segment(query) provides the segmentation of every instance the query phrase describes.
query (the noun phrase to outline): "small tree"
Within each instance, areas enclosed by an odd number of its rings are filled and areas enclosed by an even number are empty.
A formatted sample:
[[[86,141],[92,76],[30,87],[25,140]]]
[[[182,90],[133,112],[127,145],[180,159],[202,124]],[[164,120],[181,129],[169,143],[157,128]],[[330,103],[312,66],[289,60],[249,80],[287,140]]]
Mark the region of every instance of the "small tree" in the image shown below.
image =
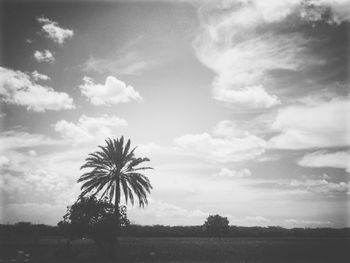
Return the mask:
[[[218,215],[210,215],[205,222],[204,225],[205,230],[209,236],[218,237],[224,236],[228,233],[229,227],[229,219],[228,221],[227,217],[223,217],[217,214]]]
[[[112,253],[113,248],[112,247],[116,232],[115,231],[116,226],[114,213],[115,207],[106,199],[99,200],[94,196],[80,198],[80,199],[71,206],[67,207],[67,213],[64,215],[63,220],[58,223],[59,227],[64,234],[72,238],[89,237],[93,239],[97,245],[101,253],[106,254],[109,244],[109,253]],[[129,225],[129,220],[127,219],[126,208],[126,206],[119,207],[121,228]]]

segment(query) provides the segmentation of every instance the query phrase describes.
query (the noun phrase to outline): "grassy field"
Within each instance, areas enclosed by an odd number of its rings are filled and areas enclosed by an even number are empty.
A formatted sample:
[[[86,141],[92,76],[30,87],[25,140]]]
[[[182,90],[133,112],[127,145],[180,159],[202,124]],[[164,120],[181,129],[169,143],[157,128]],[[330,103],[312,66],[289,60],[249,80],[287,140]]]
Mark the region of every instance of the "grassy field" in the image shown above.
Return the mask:
[[[300,263],[318,263],[327,262],[331,263],[350,262],[350,239],[340,238],[120,238],[120,250],[118,262],[205,262],[260,263],[264,262],[269,263],[287,263],[291,262]],[[74,241],[72,245],[74,252],[74,258],[68,259],[64,257],[64,248],[65,240],[51,239],[41,239],[35,243],[27,242],[21,244],[17,243],[4,243],[1,245],[0,262],[7,262],[16,255],[17,251],[21,250],[31,255],[31,262],[35,263],[66,262],[116,262],[116,260],[103,259],[97,256],[97,250],[94,244],[91,240],[84,240]]]

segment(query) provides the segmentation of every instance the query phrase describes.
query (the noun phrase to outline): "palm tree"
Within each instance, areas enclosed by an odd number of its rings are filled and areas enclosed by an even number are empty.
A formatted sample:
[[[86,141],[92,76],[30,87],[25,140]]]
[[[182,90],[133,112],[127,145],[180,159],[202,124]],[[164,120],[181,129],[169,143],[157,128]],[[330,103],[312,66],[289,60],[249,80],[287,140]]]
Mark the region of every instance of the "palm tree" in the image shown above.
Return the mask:
[[[136,148],[130,149],[131,143],[129,139],[124,146],[124,138],[122,137],[119,139],[113,139],[107,138],[105,141],[107,146],[99,146],[100,150],[89,154],[84,165],[79,169],[89,169],[91,170],[81,175],[77,182],[83,182],[81,188],[82,192],[80,197],[83,197],[88,194],[95,195],[99,194],[101,198],[107,196],[112,204],[114,197],[114,212],[116,219],[116,232],[118,233],[120,222],[120,217],[119,206],[122,188],[126,203],[130,200],[131,204],[134,205],[134,194],[138,199],[139,207],[143,207],[148,204],[147,197],[152,187],[148,178],[141,173],[143,170],[154,169],[150,167],[140,167],[139,165],[147,161],[151,161],[147,158],[136,158],[134,154]]]

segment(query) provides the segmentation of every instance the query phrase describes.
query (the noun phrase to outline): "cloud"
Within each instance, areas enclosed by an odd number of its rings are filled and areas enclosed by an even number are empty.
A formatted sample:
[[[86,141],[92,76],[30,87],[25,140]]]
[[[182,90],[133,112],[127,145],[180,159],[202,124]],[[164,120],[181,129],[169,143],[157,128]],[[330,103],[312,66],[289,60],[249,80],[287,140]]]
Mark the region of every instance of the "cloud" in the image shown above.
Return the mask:
[[[229,217],[230,225],[235,225],[251,227],[260,226],[265,227],[263,226],[274,225],[275,223],[275,221],[271,220],[272,219],[260,215],[246,216],[237,216],[227,215],[228,219]]]
[[[69,177],[69,173],[61,174],[53,172],[49,172],[43,169],[36,169],[38,170],[27,171],[23,173],[18,173],[14,174],[8,173],[3,173],[0,179],[0,187],[4,200],[0,208],[3,212],[0,218],[1,223],[21,221],[27,221],[37,222],[55,225],[64,214],[67,204],[71,204],[75,201],[78,194],[78,187],[72,187],[73,183]]]
[[[151,143],[143,144],[138,145],[138,153],[141,153],[143,155],[153,154],[155,153],[164,151],[163,147],[153,142],[149,142]]]
[[[236,118],[233,120],[223,120],[219,122],[213,127],[212,131],[213,135],[220,137],[240,137],[245,136],[250,133],[251,134],[265,136],[271,132],[271,126],[276,117],[275,111],[259,112],[259,114],[249,115],[249,118]]]
[[[49,79],[51,78],[46,75],[42,74],[35,70],[36,71],[34,71],[31,73],[34,80],[37,81],[41,80],[46,81],[51,80]]]
[[[214,174],[214,176],[221,177],[227,177],[238,178],[242,178],[251,176],[251,174],[250,170],[246,168],[239,170],[233,170],[226,168],[221,168],[219,172],[216,174]]]
[[[108,58],[101,58],[90,55],[89,59],[84,63],[80,66],[82,70],[86,72],[90,72],[107,73],[111,75],[117,74],[118,75],[138,75],[144,72],[153,68],[159,64],[149,52],[145,52],[144,48],[145,46],[144,40],[145,40],[143,36],[137,36],[139,37],[127,41],[121,46],[113,53],[108,55]]]
[[[293,0],[289,1],[269,0],[264,0],[238,1],[214,1],[203,4],[199,10],[201,28],[199,33],[193,42],[195,53],[200,62],[217,74],[212,81],[213,89],[213,98],[234,105],[250,108],[269,108],[281,104],[279,97],[273,94],[282,87],[278,81],[281,76],[274,76],[268,73],[277,69],[299,72],[311,65],[320,65],[320,59],[314,56],[311,48],[316,40],[311,37],[307,38],[300,32],[281,30],[288,23],[297,27],[323,20],[332,21],[349,19],[349,6],[344,0],[334,1],[316,1]]]
[[[230,1],[209,1],[209,6],[219,7],[223,9],[234,9],[236,13],[235,17],[232,18],[236,24],[248,27],[256,26],[262,23],[273,23],[280,22],[288,18],[292,13],[307,21],[316,21],[323,20],[329,23],[337,23],[349,20],[350,16],[350,6],[347,0],[286,0],[282,1],[274,0],[254,0],[248,1],[232,0]]]
[[[96,106],[105,105],[109,105],[123,103],[127,103],[131,101],[131,100],[142,101],[142,98],[138,92],[134,90],[133,86],[128,86],[122,81],[112,76],[108,76],[106,79],[105,84],[95,84],[91,78],[85,77],[83,78],[84,84],[80,85],[79,87],[83,95],[87,97],[92,104]]]
[[[10,161],[6,156],[0,155],[0,169],[9,165],[10,163]]]
[[[74,109],[73,99],[66,93],[62,92],[57,92],[50,87],[40,85],[33,81],[28,74],[22,72],[0,67],[0,90],[1,100],[6,103],[24,106],[29,110],[39,112],[43,112],[46,110],[50,110],[57,111],[65,109]]]
[[[249,221],[251,221],[259,223],[259,224],[264,223],[270,222],[271,220],[265,217],[261,216],[247,216],[245,219]]]
[[[224,121],[220,121],[213,129],[213,134],[217,136],[227,137],[234,136],[240,136],[244,135],[244,132],[238,126],[235,122],[228,120],[222,120]]]
[[[122,75],[138,75],[147,70],[152,68],[158,64],[156,61],[149,59],[141,59],[137,53],[129,52],[130,53],[122,54],[118,55],[117,58],[111,59],[96,58],[91,55],[88,60],[81,66],[82,70],[86,72],[91,72],[106,73]]]
[[[306,227],[304,226],[313,227],[325,227],[333,225],[332,222],[328,221],[307,220],[302,219],[286,219],[285,222],[286,223],[291,227]]]
[[[249,107],[256,108],[269,108],[273,106],[281,103],[277,96],[268,94],[260,84],[259,86],[248,86],[241,89],[222,89],[221,87],[214,91],[214,98],[218,100],[235,104],[242,105]]]
[[[58,140],[53,139],[45,135],[41,134],[29,133],[24,131],[16,130],[9,130],[0,133],[0,153],[7,153],[11,150],[14,150],[24,148],[31,148],[41,146],[49,146],[58,145],[62,143]]]
[[[15,176],[9,173],[5,173],[2,177],[1,184],[1,188],[8,193],[13,196],[18,192],[22,193],[28,193],[28,194],[36,192],[37,194],[40,193],[42,197],[50,195],[57,194],[63,191],[66,185],[64,177],[60,176],[56,174],[49,173],[43,169],[39,169],[32,171],[27,171],[20,175]]]
[[[303,14],[304,15],[306,14],[306,20],[316,21],[324,19],[331,24],[339,24],[345,21],[350,21],[350,3],[346,0],[313,0],[306,2],[307,4]],[[329,15],[329,9],[332,10]]]
[[[329,153],[329,152],[322,151],[319,151],[305,155],[302,159],[298,161],[298,164],[305,167],[319,167],[317,168],[325,167],[344,168],[349,174],[350,172],[350,151],[341,151]]]
[[[28,152],[29,156],[33,157],[37,156],[37,152],[34,150],[29,150]]]
[[[337,98],[329,101],[316,101],[303,105],[298,105],[286,107],[279,110],[276,119],[272,125],[272,129],[280,133],[269,140],[269,143],[272,148],[285,149],[304,149],[311,148],[334,147],[341,147],[350,145],[350,136],[349,132],[350,115],[346,113],[350,111],[350,105],[349,98],[343,99]]]
[[[299,48],[293,45],[302,45],[302,39],[299,35],[291,36],[292,41],[269,34],[245,40],[235,44],[227,44],[227,39],[216,39],[207,32],[194,40],[194,46],[197,57],[203,64],[213,70],[217,75],[213,81],[213,98],[217,100],[251,108],[269,108],[281,103],[278,97],[268,93],[262,84],[265,72],[276,68],[293,69],[297,69],[302,62],[297,58],[296,53]],[[224,30],[228,35],[233,29],[229,27]],[[205,30],[212,30],[211,25]],[[224,38],[226,33],[222,33]]]
[[[35,59],[39,62],[51,62],[55,61],[54,55],[51,51],[47,50],[40,51],[36,50],[33,55]]]
[[[146,209],[140,209],[132,207],[129,207],[128,212],[128,217],[137,224],[144,224],[153,225],[158,224],[171,225],[175,225],[202,224],[209,215],[209,213],[204,212],[198,209],[187,209],[177,205],[169,203],[159,200],[155,200],[151,198],[149,200],[149,204]]]
[[[100,117],[90,117],[83,115],[79,119],[77,123],[69,122],[65,120],[61,120],[56,123],[54,127],[55,131],[59,133],[65,139],[70,140],[73,144],[77,144],[84,143],[94,141],[102,141],[108,137],[119,137],[121,128],[125,128],[127,126],[127,122],[123,119],[114,116],[104,115]]]
[[[0,215],[0,221],[2,224],[6,224],[9,222],[14,223],[22,221],[29,222],[34,222],[39,224],[43,223],[44,224],[57,225],[58,219],[61,219],[63,214],[65,214],[66,209],[66,205],[62,204],[58,205],[56,204],[38,203],[32,202],[28,203],[17,204],[17,203],[3,205],[2,206],[0,202],[0,211],[3,211]]]
[[[201,134],[190,134],[179,137],[174,140],[175,146],[184,153],[206,159],[212,161],[222,163],[243,161],[253,159],[265,152],[266,142],[262,139],[254,135],[248,133],[241,137],[225,137],[227,138],[214,137],[207,133],[203,133]]]
[[[72,38],[74,34],[74,31],[70,29],[65,29],[60,27],[58,23],[50,20],[50,19],[43,17],[38,17],[37,20],[41,25],[42,23],[42,30],[47,38],[51,39],[52,40],[57,43],[62,44],[64,43],[66,39]]]
[[[85,148],[77,150],[71,147],[66,147],[70,144],[61,139],[56,139],[40,134],[32,134],[20,131],[7,131],[0,134],[0,156],[5,154],[7,160],[2,168],[0,182],[0,188],[2,193],[4,209],[8,209],[8,206],[16,204],[19,206],[31,203],[37,206],[44,204],[48,204],[65,208],[67,204],[72,204],[79,193],[79,186],[74,183],[78,177],[79,173],[79,168],[90,149]],[[40,210],[33,209],[30,214],[34,217],[40,214]],[[49,216],[43,216],[42,219],[46,224]],[[13,211],[5,214],[10,217]],[[55,218],[56,222],[63,214]]]
[[[200,9],[200,14],[202,30],[193,43],[197,58],[206,66],[211,69],[217,74],[213,81],[213,98],[218,100],[251,108],[269,108],[281,103],[278,97],[267,92],[263,84],[266,78],[265,73],[273,69],[279,69],[298,70],[305,64],[305,50],[304,46],[307,42],[301,34],[296,33],[283,35],[272,32],[259,33],[255,32],[255,27],[262,26],[262,21],[269,22],[278,21],[285,16],[275,11],[273,7],[266,4],[263,9],[257,6],[262,4],[254,1],[246,2],[227,2],[219,4],[210,4]]]
[[[328,194],[337,194],[335,193],[342,194],[350,194],[350,183],[348,182],[341,182],[337,183],[331,182],[326,179],[309,179],[305,178],[304,180],[293,180],[290,182],[290,186],[308,191],[309,192]]]

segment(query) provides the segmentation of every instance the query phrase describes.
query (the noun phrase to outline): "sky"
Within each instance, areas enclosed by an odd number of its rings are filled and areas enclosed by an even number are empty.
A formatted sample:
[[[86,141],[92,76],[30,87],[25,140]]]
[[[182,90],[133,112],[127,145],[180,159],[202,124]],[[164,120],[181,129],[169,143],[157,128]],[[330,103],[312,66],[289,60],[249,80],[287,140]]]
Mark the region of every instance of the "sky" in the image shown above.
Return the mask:
[[[130,137],[133,146],[137,146],[136,156],[151,158],[150,165],[155,169],[146,172],[153,186],[148,206],[143,208],[128,206],[128,216],[133,223],[145,225],[201,225],[210,214],[219,214],[228,218],[231,225],[251,226],[314,227],[349,227],[350,174],[350,151],[349,43],[350,3],[345,0],[284,0],[170,1],[53,1],[49,3],[30,1],[1,1],[0,82],[0,223],[13,223],[23,221],[56,225],[80,193],[80,186],[76,181],[83,172],[79,169],[90,152],[96,151],[106,138]]]

